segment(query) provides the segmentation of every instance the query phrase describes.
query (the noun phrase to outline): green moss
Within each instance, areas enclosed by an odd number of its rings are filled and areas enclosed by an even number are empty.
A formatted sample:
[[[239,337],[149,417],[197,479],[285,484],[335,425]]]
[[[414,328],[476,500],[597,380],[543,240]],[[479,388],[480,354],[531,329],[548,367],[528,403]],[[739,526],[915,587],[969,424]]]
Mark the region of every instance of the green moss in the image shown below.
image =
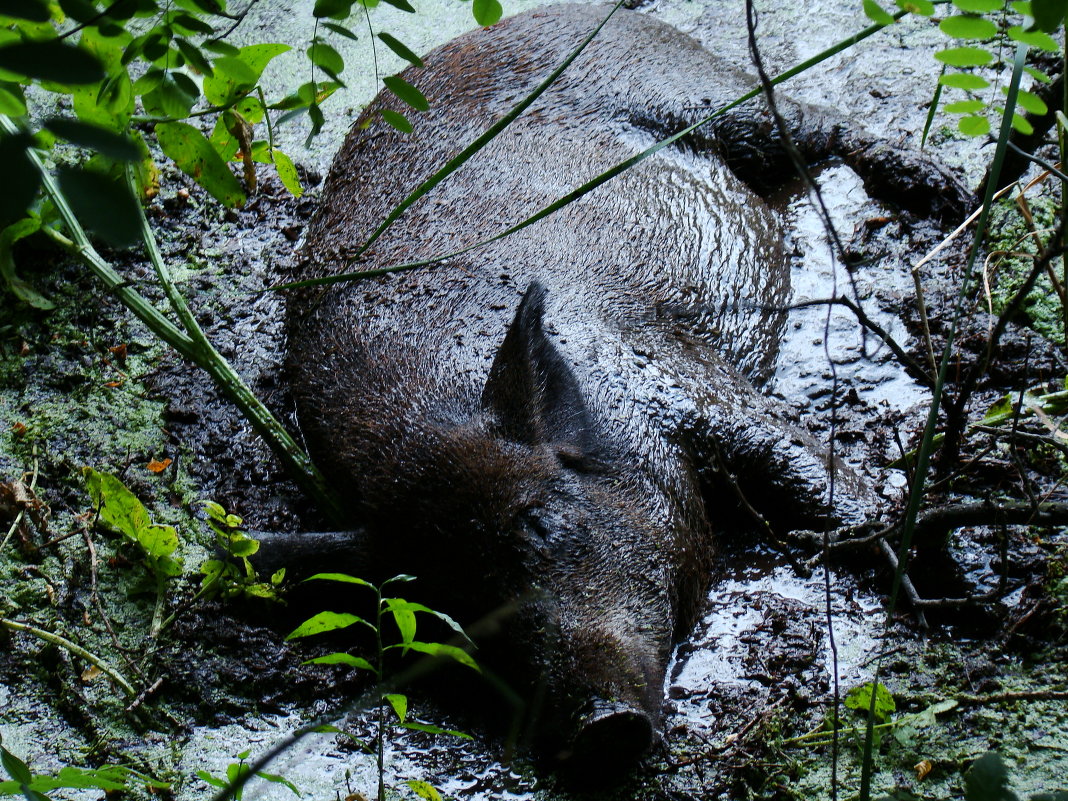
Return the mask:
[[[1018,254],[1037,254],[1048,237],[1048,232],[1055,226],[1059,205],[1053,198],[1042,197],[1028,201],[1035,228],[1040,235],[1036,237],[1013,201],[1006,199],[998,202],[993,211],[987,250],[998,255],[992,262],[991,298],[994,314],[1001,314],[1024,282],[1034,265],[1033,259]],[[1065,341],[1064,312],[1059,296],[1048,274],[1043,273],[1025,298],[1017,319],[1054,343],[1063,346]],[[1059,261],[1053,261],[1052,266],[1058,275],[1064,275]]]

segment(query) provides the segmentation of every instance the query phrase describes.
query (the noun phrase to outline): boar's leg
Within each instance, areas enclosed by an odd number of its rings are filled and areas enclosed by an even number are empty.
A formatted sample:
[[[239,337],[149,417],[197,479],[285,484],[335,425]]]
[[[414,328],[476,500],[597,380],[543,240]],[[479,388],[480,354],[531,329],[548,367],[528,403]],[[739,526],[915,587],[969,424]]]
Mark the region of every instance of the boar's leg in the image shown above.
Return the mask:
[[[249,559],[261,575],[269,575],[285,567],[288,582],[299,581],[317,573],[342,571],[365,578],[373,579],[374,559],[368,535],[362,530],[350,531],[304,532],[249,532],[251,536],[259,541],[260,549]]]
[[[760,393],[747,378],[722,361],[713,347],[688,339],[684,345],[670,335],[645,333],[638,350],[657,354],[657,363],[664,377],[646,391],[659,399],[660,408],[669,410],[663,420],[689,465],[706,488],[708,519],[721,519],[725,502],[735,506],[732,483],[773,526],[812,526],[829,520],[836,523],[859,524],[877,507],[869,489],[851,470],[835,462],[833,507],[829,504],[832,470],[825,448],[790,422],[787,408]]]

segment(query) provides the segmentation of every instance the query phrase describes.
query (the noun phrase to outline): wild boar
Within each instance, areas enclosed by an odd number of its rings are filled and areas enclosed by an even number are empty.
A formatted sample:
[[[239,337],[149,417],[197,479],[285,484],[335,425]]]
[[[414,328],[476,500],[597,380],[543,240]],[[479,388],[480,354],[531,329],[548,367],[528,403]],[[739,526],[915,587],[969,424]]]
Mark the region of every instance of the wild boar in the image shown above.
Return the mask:
[[[303,290],[289,303],[290,362],[300,424],[312,452],[391,571],[416,573],[450,611],[469,620],[503,606],[515,606],[494,650],[505,674],[531,702],[529,713],[552,754],[579,764],[638,756],[649,746],[657,726],[665,671],[673,643],[685,634],[706,588],[718,528],[739,510],[738,490],[775,525],[861,517],[864,502],[860,485],[841,479],[838,509],[828,508],[828,464],[818,445],[784,422],[780,409],[756,390],[772,371],[790,287],[779,222],[756,191],[788,163],[765,106],[753,103],[732,112],[533,226],[434,267]],[[551,89],[476,158],[418,202],[357,261],[351,258],[389,210],[536,86],[607,13],[607,8],[562,5],[526,13],[460,37],[425,57],[426,69],[404,74],[431,102],[410,136],[381,124],[379,109],[404,109],[385,92],[360,116],[334,162],[308,236],[300,279],[387,267],[458,250],[517,222],[705,112],[693,110],[734,99],[753,84],[692,39],[638,12],[620,11]],[[780,100],[789,125],[807,156],[840,153],[883,194],[936,214],[953,213],[964,193],[948,173],[866,140],[823,114]]]

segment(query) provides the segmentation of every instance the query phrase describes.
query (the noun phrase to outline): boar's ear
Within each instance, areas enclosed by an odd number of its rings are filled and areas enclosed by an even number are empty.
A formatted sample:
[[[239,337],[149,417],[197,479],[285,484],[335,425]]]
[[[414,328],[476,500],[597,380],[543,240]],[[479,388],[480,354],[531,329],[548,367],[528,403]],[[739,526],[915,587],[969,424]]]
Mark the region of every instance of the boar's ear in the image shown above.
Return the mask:
[[[566,449],[572,458],[581,459],[589,454],[591,442],[591,420],[577,381],[560,353],[546,335],[543,325],[545,290],[538,282],[532,282],[525,293],[510,327],[497,353],[482,395],[482,406],[495,414],[503,435],[513,440],[530,444],[553,444]]]

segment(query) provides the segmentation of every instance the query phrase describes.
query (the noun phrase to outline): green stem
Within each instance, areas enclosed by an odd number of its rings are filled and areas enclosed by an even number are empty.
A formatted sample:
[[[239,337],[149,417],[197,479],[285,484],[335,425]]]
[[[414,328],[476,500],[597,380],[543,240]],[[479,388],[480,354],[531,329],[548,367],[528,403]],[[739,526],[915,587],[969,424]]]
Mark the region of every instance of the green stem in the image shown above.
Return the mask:
[[[385,727],[386,723],[385,706],[385,699],[380,689],[378,708],[377,770],[378,776],[377,801],[385,801],[384,758]],[[375,628],[377,657],[378,679],[381,688],[384,675],[384,662],[385,652],[382,639],[382,593],[380,587],[376,587],[376,624]]]
[[[61,636],[33,626],[4,618],[0,618],[0,626],[12,630],[30,634],[42,640],[58,646],[90,663],[106,675],[130,698],[135,698],[138,694],[136,689],[116,670],[104,660],[65,638]]]
[[[287,466],[298,482],[313,498],[321,510],[340,524],[344,521],[340,505],[329,489],[324,478],[307,455],[225,359],[208,340],[172,279],[160,252],[143,207],[138,206],[142,237],[148,254],[161,284],[175,313],[185,328],[192,345],[191,360],[206,371]],[[133,170],[127,170],[127,178],[133,192],[134,186]]]
[[[324,513],[340,525],[345,522],[340,505],[327,486],[326,480],[295,441],[203,334],[185,300],[175,286],[164,263],[143,208],[138,204],[141,231],[149,257],[171,305],[186,331],[180,330],[151,303],[130,286],[96,251],[59,187],[36,153],[28,148],[27,155],[41,174],[44,190],[53,202],[70,234],[70,238],[46,226],[41,229],[51,238],[82,260],[118,299],[154,333],[185,357],[206,371],[290,470],[292,475]],[[19,134],[19,128],[6,116],[0,114],[0,128],[11,134]],[[128,181],[133,185],[132,171],[128,171]]]

